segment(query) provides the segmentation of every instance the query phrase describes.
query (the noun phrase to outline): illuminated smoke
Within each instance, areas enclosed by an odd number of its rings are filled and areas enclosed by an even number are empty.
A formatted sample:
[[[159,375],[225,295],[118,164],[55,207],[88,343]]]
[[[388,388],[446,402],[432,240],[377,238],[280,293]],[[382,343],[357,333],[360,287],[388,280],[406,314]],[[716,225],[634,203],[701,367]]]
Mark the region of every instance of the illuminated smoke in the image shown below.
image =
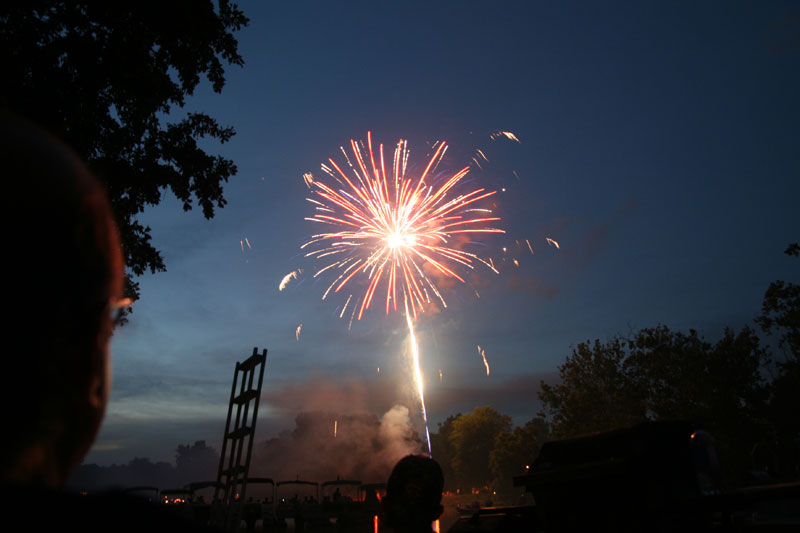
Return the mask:
[[[301,479],[323,482],[338,479],[356,479],[366,483],[385,482],[397,461],[406,455],[420,453],[423,445],[413,430],[407,407],[395,405],[380,418],[373,414],[337,414],[325,412],[304,412],[297,415],[293,431],[284,433],[256,446],[251,467],[251,476],[269,477],[277,481]]]

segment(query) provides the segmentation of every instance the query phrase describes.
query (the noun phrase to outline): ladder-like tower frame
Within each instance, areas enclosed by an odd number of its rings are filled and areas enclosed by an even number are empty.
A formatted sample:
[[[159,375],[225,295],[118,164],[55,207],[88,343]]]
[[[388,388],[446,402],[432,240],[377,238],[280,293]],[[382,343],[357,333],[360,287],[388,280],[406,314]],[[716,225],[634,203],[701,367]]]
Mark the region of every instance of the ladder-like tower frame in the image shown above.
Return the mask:
[[[252,355],[244,361],[236,363],[227,419],[223,439],[214,499],[225,509],[225,529],[230,530],[235,528],[239,521],[242,506],[237,504],[245,502],[248,477],[267,352],[265,348],[260,355],[256,346]],[[256,387],[254,384],[256,372],[258,376]],[[232,414],[236,407],[235,419]]]

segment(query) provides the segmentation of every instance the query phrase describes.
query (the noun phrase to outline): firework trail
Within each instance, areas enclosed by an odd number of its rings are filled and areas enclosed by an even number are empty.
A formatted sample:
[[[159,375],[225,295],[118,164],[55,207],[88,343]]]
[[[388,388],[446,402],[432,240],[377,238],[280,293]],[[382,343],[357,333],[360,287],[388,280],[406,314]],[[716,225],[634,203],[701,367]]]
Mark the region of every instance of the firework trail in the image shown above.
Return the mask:
[[[417,385],[418,393],[420,398],[422,414],[426,432],[426,439],[428,447],[429,455],[432,455],[431,445],[427,419],[426,409],[424,399],[424,386],[419,361],[419,352],[410,313],[406,310],[406,317],[409,330],[412,357],[415,379]]]
[[[306,199],[313,205],[314,215],[305,219],[323,225],[326,229],[314,235],[300,248],[310,250],[304,255],[324,262],[313,277],[329,272],[334,278],[321,297],[325,300],[331,292],[338,293],[355,279],[366,278],[366,290],[353,299],[349,328],[356,317],[359,321],[376,297],[385,299],[385,314],[398,310],[398,299],[402,298],[411,343],[415,377],[430,447],[418,350],[412,321],[436,298],[446,309],[447,304],[433,277],[452,278],[464,283],[463,271],[473,270],[479,262],[498,274],[493,262],[462,248],[459,237],[505,232],[491,225],[501,219],[483,204],[497,192],[479,188],[460,193],[458,185],[470,171],[469,165],[452,175],[436,176],[436,170],[446,151],[448,144],[438,141],[431,146],[433,153],[423,171],[417,176],[407,174],[409,152],[406,140],[397,141],[391,161],[385,156],[383,143],[374,150],[370,131],[365,144],[351,139],[349,152],[341,147],[346,164],[339,165],[332,157],[320,167],[332,180],[326,181],[304,174],[304,182],[312,194]],[[340,314],[341,319],[354,296],[350,294]],[[281,283],[281,291],[290,278],[290,272]]]
[[[485,352],[484,348],[483,350],[479,344],[478,346],[478,352],[482,357],[486,370],[486,375],[489,376],[490,374],[490,369],[489,364],[486,358]]]

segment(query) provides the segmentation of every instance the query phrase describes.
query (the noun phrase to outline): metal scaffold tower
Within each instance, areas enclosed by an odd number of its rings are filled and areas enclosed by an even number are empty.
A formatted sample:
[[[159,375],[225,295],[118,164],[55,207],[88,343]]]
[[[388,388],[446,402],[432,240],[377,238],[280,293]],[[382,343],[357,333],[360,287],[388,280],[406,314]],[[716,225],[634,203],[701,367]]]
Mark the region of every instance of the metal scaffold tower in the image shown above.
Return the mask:
[[[266,349],[259,355],[257,346],[250,357],[244,361],[236,363],[226,425],[224,433],[215,493],[215,499],[225,510],[225,530],[235,529],[240,520],[241,506],[236,504],[245,501],[248,476],[256,425],[259,402],[267,353]]]

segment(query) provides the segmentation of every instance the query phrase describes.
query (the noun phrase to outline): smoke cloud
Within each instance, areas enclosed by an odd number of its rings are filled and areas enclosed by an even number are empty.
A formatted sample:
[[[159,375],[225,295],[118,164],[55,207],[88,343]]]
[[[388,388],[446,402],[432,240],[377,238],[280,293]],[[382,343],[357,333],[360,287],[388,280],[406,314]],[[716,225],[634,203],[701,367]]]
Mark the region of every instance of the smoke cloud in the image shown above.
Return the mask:
[[[268,440],[255,449],[251,469],[251,475],[269,477],[277,481],[298,479],[321,482],[338,479],[354,479],[366,483],[385,482],[395,463],[405,455],[422,452],[423,444],[417,432],[413,429],[407,407],[395,404],[381,417],[371,413],[338,413],[327,411],[302,412],[296,416],[294,430]]]

